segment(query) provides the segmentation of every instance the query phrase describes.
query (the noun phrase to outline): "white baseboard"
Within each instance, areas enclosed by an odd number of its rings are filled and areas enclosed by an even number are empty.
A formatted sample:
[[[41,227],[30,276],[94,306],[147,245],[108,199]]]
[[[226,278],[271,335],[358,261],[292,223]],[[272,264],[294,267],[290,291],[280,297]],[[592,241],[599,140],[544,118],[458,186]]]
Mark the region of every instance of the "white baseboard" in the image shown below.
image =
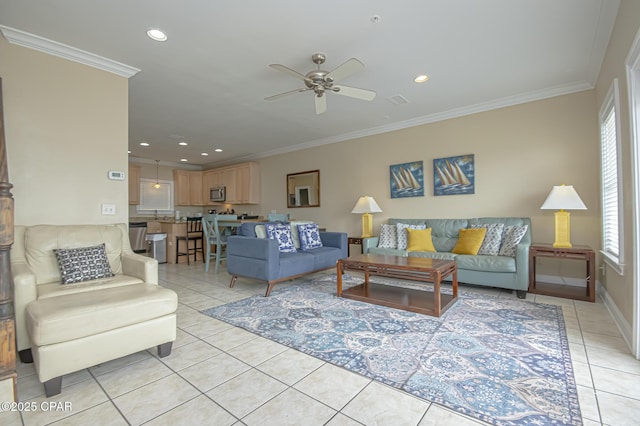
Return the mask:
[[[633,327],[628,323],[615,303],[606,290],[606,288],[598,281],[596,281],[596,292],[601,298],[627,345],[632,354],[634,353],[632,345],[633,345]],[[586,284],[584,279],[547,275],[543,275],[537,274],[537,280],[543,282],[554,284],[573,286],[584,287]]]
[[[614,322],[618,328],[629,349],[632,354],[634,353],[633,346],[633,328],[626,320],[617,306],[606,290],[606,288],[598,283],[597,287],[597,293],[601,298],[605,306],[611,315]]]

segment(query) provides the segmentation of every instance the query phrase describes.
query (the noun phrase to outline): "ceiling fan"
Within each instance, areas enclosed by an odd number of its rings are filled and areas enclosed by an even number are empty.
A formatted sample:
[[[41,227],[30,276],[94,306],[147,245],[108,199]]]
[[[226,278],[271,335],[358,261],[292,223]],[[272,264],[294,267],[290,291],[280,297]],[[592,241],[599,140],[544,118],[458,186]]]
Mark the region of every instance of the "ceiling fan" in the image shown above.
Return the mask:
[[[316,114],[321,114],[325,112],[327,107],[325,92],[330,91],[345,96],[368,101],[372,101],[376,95],[375,91],[368,90],[347,86],[334,84],[335,82],[344,78],[364,68],[364,64],[355,58],[351,58],[330,72],[325,71],[320,69],[320,65],[324,63],[326,59],[326,55],[322,53],[314,53],[311,58],[314,63],[317,64],[317,70],[313,70],[304,75],[285,66],[280,64],[271,64],[270,67],[304,81],[306,87],[301,88],[268,97],[264,99],[270,101],[289,95],[300,92],[311,91],[315,92],[315,106]]]

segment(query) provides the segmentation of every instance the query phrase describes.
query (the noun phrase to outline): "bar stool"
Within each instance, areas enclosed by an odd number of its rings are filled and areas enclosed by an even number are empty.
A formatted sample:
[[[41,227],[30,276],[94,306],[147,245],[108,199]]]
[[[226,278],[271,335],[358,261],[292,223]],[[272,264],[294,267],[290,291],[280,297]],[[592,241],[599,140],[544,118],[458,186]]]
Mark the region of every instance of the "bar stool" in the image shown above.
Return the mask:
[[[176,263],[179,263],[179,256],[187,256],[187,263],[190,264],[190,254],[193,254],[194,258],[194,263],[197,259],[197,254],[199,251],[202,255],[203,263],[205,260],[203,248],[204,248],[204,236],[201,218],[197,217],[187,217],[187,222],[186,224],[187,228],[186,235],[180,236],[176,236]],[[185,251],[181,252],[179,249],[180,241],[185,241]],[[198,245],[198,241],[200,241],[200,245]]]

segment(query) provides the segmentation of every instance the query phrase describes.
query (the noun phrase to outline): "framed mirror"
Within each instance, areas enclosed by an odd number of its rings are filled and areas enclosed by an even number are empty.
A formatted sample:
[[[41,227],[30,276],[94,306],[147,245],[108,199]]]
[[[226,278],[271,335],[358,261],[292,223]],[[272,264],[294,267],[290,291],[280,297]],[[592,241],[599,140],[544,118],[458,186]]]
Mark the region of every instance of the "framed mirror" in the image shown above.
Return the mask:
[[[286,183],[287,195],[287,208],[308,207],[320,207],[320,185],[319,170],[313,170],[304,172],[288,174]]]

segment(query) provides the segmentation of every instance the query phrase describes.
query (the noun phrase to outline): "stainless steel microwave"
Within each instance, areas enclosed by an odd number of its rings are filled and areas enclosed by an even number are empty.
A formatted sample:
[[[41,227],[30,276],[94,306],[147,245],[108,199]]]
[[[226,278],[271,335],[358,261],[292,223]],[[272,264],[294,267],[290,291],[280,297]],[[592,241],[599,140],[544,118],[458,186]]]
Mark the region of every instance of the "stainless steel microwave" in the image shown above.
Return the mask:
[[[224,186],[218,186],[210,189],[210,201],[221,202],[227,201],[226,200],[226,187]]]

